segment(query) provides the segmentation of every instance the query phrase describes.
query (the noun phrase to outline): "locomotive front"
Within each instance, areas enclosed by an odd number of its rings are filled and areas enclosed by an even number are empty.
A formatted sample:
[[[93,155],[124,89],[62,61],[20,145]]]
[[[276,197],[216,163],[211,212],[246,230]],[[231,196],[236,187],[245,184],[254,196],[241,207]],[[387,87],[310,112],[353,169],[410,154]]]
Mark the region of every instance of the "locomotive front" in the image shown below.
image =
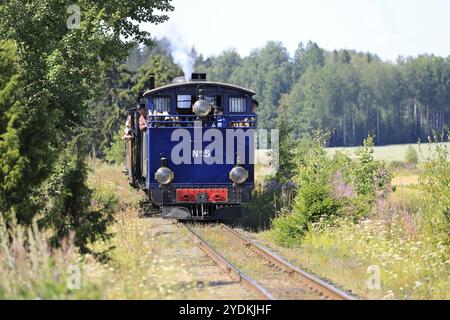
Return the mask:
[[[136,161],[127,161],[132,167],[131,183],[145,191],[153,205],[162,208],[162,218],[184,220],[224,220],[241,218],[241,205],[250,200],[254,184],[255,139],[257,120],[255,109],[257,103],[253,98],[254,94],[251,90],[227,84],[206,81],[205,74],[193,74],[191,82],[178,78],[170,85],[149,90],[144,94],[147,113],[145,130],[139,132],[132,152]]]

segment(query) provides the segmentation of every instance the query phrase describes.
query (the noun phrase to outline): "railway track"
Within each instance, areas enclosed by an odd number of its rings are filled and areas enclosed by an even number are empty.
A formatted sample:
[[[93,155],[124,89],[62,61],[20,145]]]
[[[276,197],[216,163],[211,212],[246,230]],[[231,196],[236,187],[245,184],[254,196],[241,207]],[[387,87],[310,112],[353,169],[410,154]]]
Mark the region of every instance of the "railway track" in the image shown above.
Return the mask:
[[[268,300],[287,299],[310,300],[355,300],[356,298],[341,290],[306,272],[294,266],[272,252],[247,238],[239,232],[223,224],[219,225],[219,230],[224,234],[212,241],[207,241],[198,227],[188,224],[183,224],[190,232],[195,242],[219,267],[261,299]],[[225,253],[221,254],[216,247],[221,247],[225,252],[232,253],[234,259],[228,259]],[[256,273],[253,269],[255,268],[259,269]],[[219,243],[219,238],[224,240]]]

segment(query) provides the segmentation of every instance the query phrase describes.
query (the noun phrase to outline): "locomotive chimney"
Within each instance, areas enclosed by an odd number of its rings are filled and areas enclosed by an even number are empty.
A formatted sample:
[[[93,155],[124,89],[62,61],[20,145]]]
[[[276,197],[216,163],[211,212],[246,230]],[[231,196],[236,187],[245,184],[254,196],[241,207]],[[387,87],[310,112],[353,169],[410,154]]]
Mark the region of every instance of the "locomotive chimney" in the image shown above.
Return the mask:
[[[207,77],[206,73],[192,73],[191,80],[191,81],[196,82],[198,82],[207,81]]]
[[[155,77],[154,75],[150,75],[150,77],[148,83],[148,89],[151,90],[155,88]]]

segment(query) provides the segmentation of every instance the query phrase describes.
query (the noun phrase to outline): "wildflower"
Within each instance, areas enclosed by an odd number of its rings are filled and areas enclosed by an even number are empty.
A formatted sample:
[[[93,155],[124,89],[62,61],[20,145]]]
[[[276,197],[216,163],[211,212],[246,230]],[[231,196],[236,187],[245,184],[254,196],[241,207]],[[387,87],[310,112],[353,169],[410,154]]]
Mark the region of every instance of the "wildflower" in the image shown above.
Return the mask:
[[[337,171],[333,177],[333,181],[332,182],[334,189],[334,194],[338,199],[347,198],[354,198],[356,197],[356,193],[354,189],[351,185],[346,184],[344,180],[340,171]]]

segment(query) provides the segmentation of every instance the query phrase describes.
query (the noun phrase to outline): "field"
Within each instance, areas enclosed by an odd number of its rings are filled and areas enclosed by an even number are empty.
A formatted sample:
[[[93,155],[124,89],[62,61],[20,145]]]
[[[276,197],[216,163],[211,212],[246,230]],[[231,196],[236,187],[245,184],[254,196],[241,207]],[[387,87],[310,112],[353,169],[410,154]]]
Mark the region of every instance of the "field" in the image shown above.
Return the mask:
[[[378,160],[389,162],[394,161],[404,161],[408,148],[412,147],[418,152],[419,156],[419,161],[423,162],[435,148],[437,144],[431,144],[431,151],[430,149],[430,145],[427,143],[422,145],[414,144],[392,145],[387,146],[375,147],[374,150],[374,158]],[[333,154],[338,151],[343,151],[354,157],[354,153],[358,147],[342,148],[328,148],[327,151],[329,154]],[[450,143],[444,143],[439,145],[445,145],[450,148]]]

